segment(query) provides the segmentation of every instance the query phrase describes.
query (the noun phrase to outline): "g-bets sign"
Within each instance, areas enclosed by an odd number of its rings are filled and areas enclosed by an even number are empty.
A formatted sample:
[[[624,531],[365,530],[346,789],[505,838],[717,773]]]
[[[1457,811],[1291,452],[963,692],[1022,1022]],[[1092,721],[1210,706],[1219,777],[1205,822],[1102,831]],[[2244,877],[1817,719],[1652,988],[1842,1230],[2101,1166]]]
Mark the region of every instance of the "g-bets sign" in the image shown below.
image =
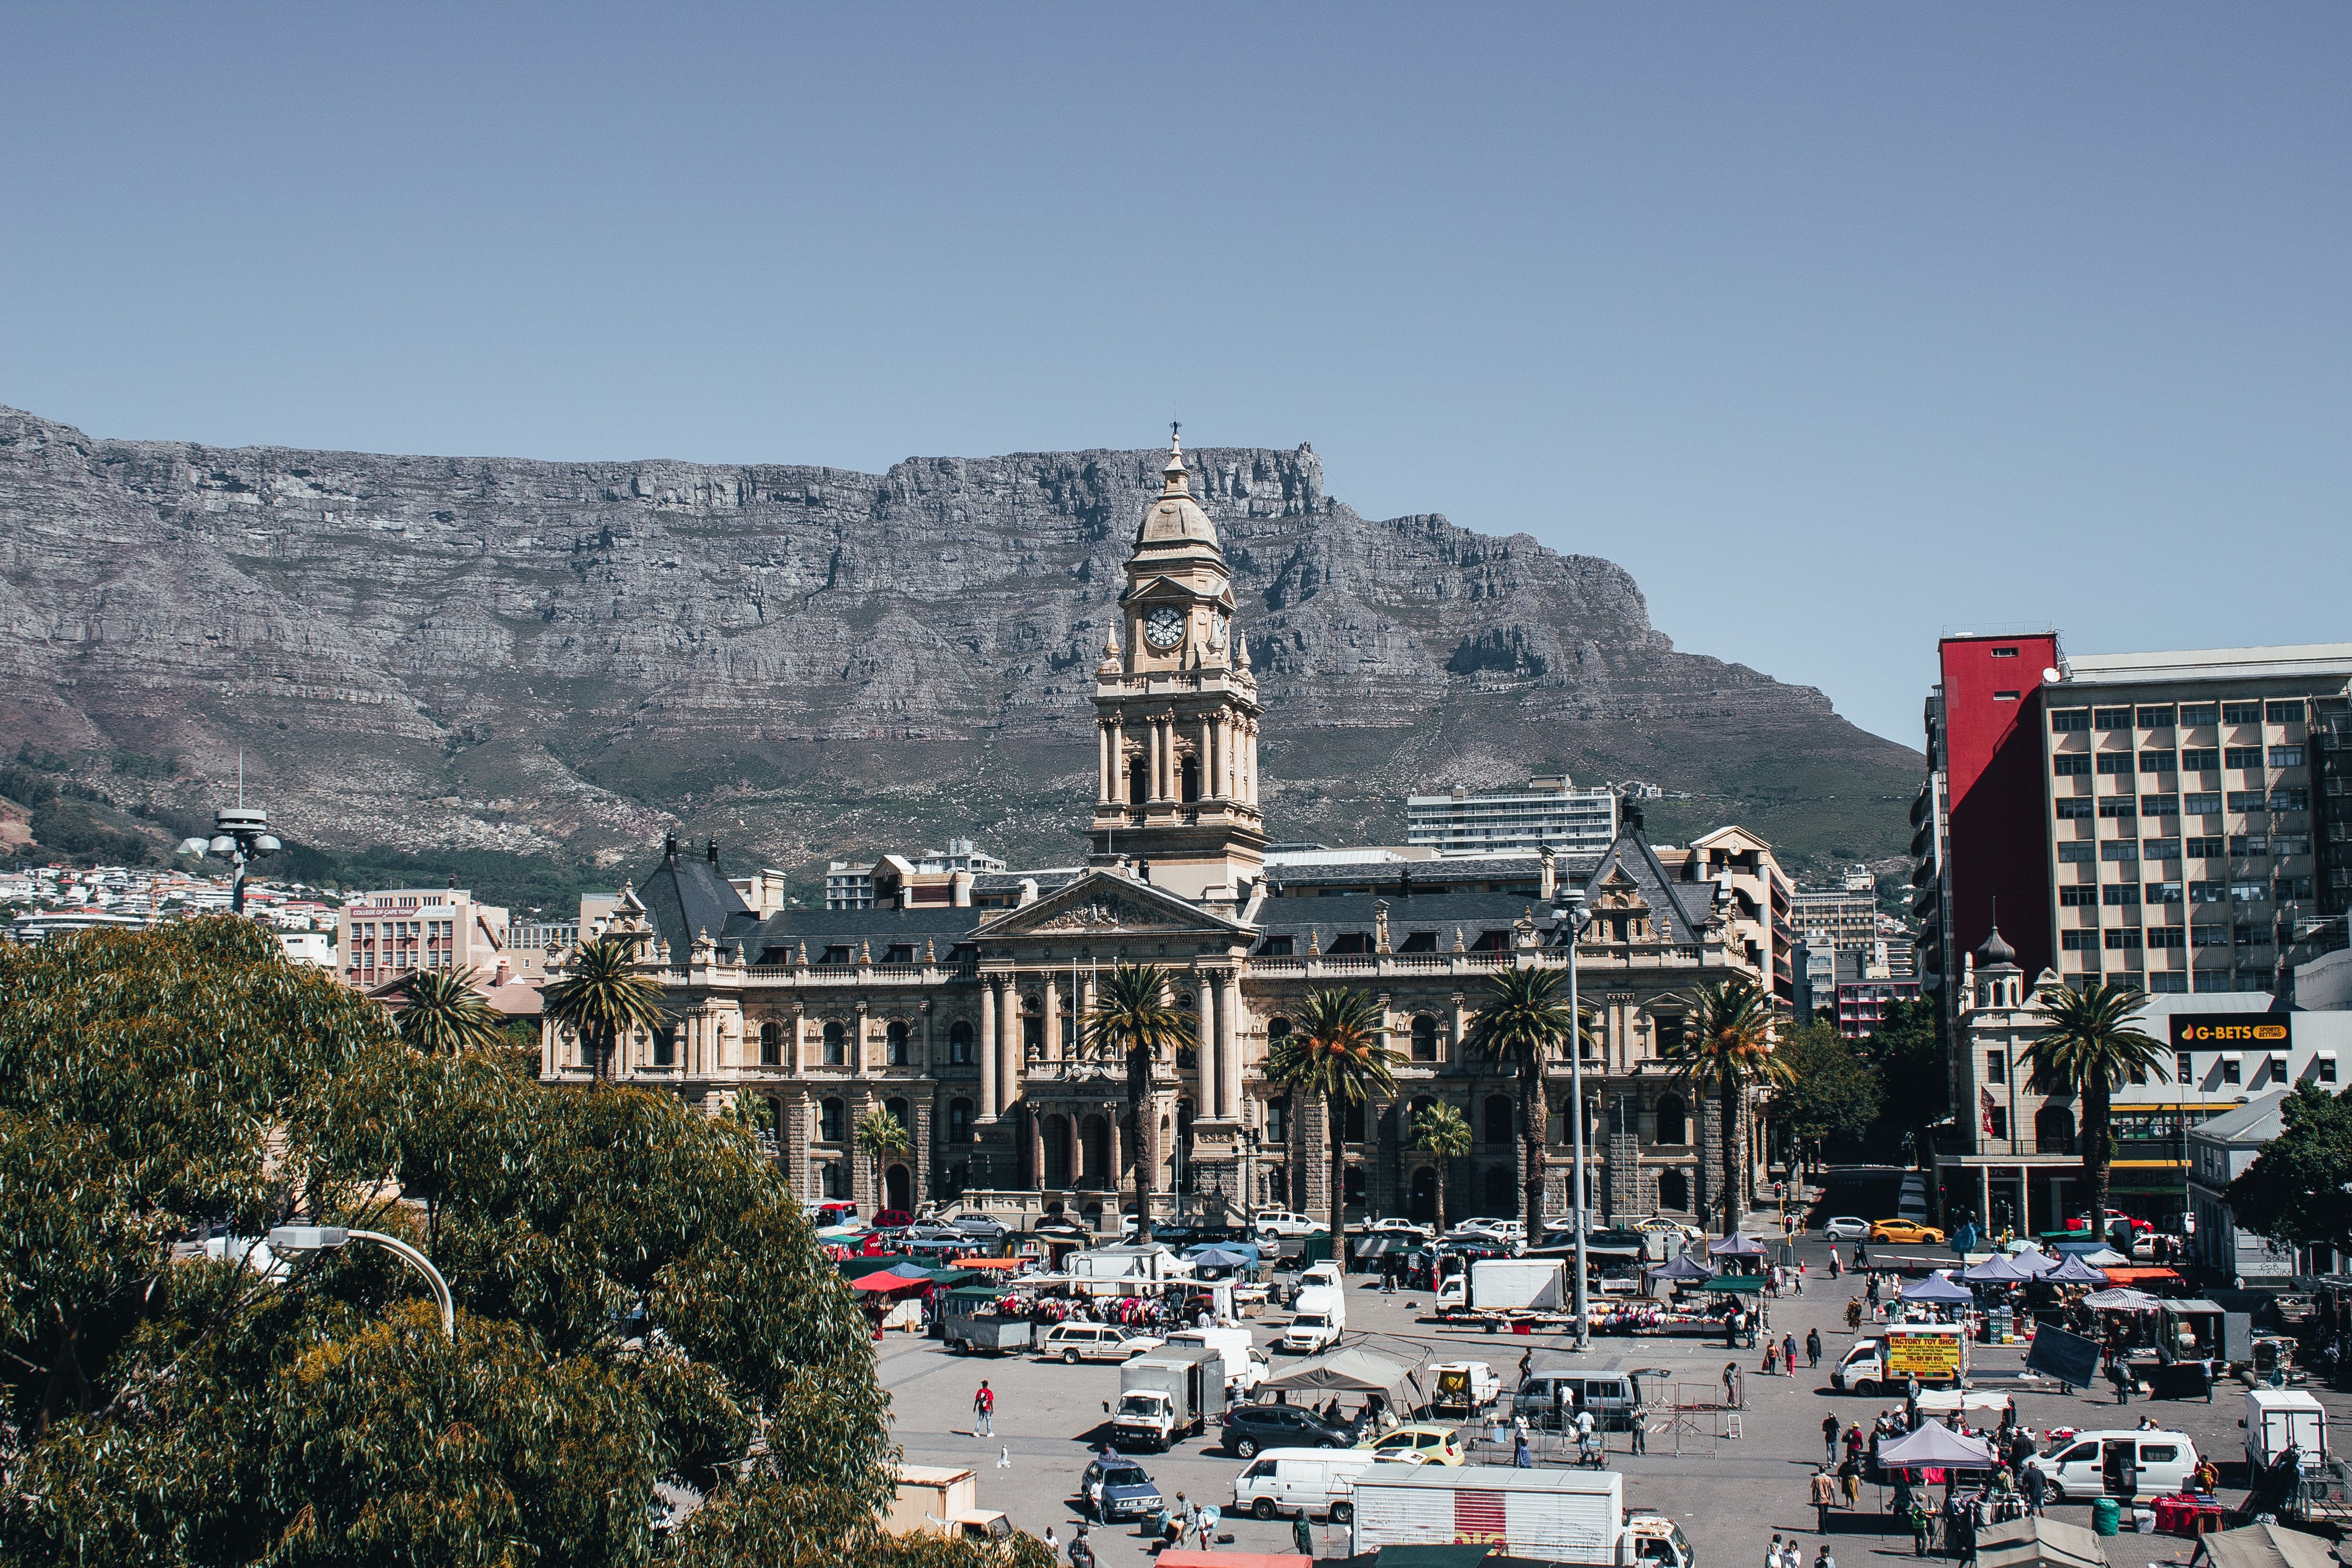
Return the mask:
[[[2288,1047],[2292,1041],[2292,1015],[2257,1014],[2175,1014],[2170,1016],[2171,1041],[2175,1049],[2251,1049],[2275,1050]]]

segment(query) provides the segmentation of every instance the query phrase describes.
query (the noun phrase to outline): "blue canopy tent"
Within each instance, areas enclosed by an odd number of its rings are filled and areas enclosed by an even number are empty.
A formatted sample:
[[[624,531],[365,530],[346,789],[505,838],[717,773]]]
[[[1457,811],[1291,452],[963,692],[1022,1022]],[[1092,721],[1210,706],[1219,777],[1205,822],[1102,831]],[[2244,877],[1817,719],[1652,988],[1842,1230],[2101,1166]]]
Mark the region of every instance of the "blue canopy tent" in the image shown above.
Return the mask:
[[[1655,1266],[1648,1270],[1648,1278],[1675,1282],[1704,1280],[1713,1277],[1714,1271],[1685,1252],[1664,1265]]]
[[[1974,1298],[1969,1289],[1939,1273],[1906,1284],[1902,1291],[1902,1300],[1949,1304],[1970,1304]]]
[[[1228,1270],[1254,1267],[1257,1259],[1254,1249],[1228,1248],[1212,1246],[1194,1250],[1188,1255],[1196,1267],[1205,1269]]]
[[[1984,1261],[1969,1267],[1960,1272],[1959,1279],[1969,1284],[2018,1283],[2032,1278],[2032,1273],[2009,1258],[1997,1254]]]
[[[1734,1234],[1708,1245],[1707,1251],[1710,1257],[1760,1258],[1766,1256],[1766,1248],[1753,1238],[1744,1234]]]
[[[2104,1287],[2108,1283],[2103,1270],[2084,1263],[2079,1257],[2069,1255],[2056,1267],[2039,1275],[2040,1280],[2051,1284],[2087,1284]]]

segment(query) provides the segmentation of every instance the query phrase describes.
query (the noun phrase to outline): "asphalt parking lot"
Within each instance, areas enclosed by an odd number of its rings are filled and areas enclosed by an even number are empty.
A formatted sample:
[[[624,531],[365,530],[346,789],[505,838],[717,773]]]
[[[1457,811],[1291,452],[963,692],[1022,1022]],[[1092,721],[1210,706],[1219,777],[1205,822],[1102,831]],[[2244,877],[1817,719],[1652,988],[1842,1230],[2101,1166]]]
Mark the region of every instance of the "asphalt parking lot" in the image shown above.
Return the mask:
[[[1774,1531],[1801,1535],[1808,1563],[1819,1544],[1807,1490],[1827,1412],[1864,1424],[1893,1401],[1835,1394],[1826,1374],[1851,1342],[1843,1313],[1853,1289],[1825,1279],[1826,1247],[1808,1240],[1798,1247],[1810,1269],[1804,1293],[1767,1303],[1775,1335],[1820,1328],[1825,1346],[1821,1370],[1769,1379],[1759,1374],[1762,1349],[1727,1352],[1721,1340],[1597,1338],[1579,1364],[1599,1370],[1664,1367],[1680,1382],[1714,1386],[1735,1356],[1748,1376],[1738,1437],[1702,1441],[1693,1433],[1653,1432],[1646,1457],[1626,1454],[1627,1435],[1612,1434],[1612,1466],[1625,1474],[1627,1504],[1674,1514],[1705,1563],[1754,1563]],[[1101,1405],[1118,1395],[1118,1366],[952,1354],[938,1342],[898,1333],[878,1347],[881,1378],[892,1395],[894,1432],[909,1463],[972,1467],[979,1471],[982,1506],[1004,1510],[1018,1528],[1066,1541],[1083,1519],[1074,1502],[1079,1475],[1108,1432]],[[2133,1426],[2145,1410],[2225,1466],[2225,1497],[2242,1451],[2242,1388],[2232,1380],[2218,1384],[2212,1402],[2138,1401],[2118,1411],[2106,1393],[2068,1395],[2011,1380],[2021,1371],[2022,1349],[1975,1346],[1972,1363],[1976,1386],[2013,1390],[2021,1418],[2032,1428]],[[1381,1294],[1377,1282],[1349,1277],[1349,1342],[1437,1359],[1486,1359],[1510,1387],[1523,1352],[1573,1358],[1567,1340],[1457,1331],[1418,1321],[1427,1293]],[[1164,1492],[1227,1508],[1244,1462],[1213,1448],[1214,1432],[1161,1455],[1135,1456]],[[1914,1554],[1908,1535],[1872,1516],[1885,1498],[1865,1488],[1859,1515],[1834,1518],[1831,1545],[1842,1564]],[[2188,1562],[2191,1543],[2170,1536],[2125,1534],[2107,1544],[2116,1566]],[[1292,1551],[1289,1523],[1227,1516],[1234,1550]],[[1149,1560],[1148,1542],[1130,1526],[1095,1529],[1098,1558],[1107,1565]],[[972,1436],[971,1395],[984,1377],[997,1394],[993,1437]],[[1346,1554],[1346,1529],[1317,1522],[1318,1556]],[[1270,1342],[1284,1316],[1251,1321],[1260,1344]],[[2333,1416],[2352,1415],[2352,1400],[2319,1390]],[[2087,1503],[2053,1508],[2055,1516],[2088,1525]],[[1894,1248],[1948,1266],[1950,1254]],[[1275,1353],[1276,1373],[1297,1359]]]

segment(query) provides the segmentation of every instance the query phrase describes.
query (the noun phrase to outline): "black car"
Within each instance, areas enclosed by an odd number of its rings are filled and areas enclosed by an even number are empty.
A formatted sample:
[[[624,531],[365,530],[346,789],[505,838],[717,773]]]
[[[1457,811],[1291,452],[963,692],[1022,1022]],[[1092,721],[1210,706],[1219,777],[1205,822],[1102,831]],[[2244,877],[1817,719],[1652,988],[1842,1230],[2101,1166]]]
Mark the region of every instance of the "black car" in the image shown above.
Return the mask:
[[[1335,1424],[1306,1408],[1286,1405],[1253,1404],[1229,1407],[1223,1418],[1223,1444],[1227,1451],[1246,1460],[1262,1449],[1282,1447],[1343,1447],[1354,1446],[1359,1436],[1354,1424]]]

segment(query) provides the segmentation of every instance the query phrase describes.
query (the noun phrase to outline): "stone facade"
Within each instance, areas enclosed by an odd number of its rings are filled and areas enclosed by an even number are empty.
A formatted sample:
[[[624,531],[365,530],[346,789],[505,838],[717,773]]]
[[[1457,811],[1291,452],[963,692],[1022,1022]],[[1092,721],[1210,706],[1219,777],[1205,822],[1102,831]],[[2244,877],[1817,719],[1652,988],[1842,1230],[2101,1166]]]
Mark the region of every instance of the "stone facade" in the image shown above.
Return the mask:
[[[1786,888],[1765,845],[1735,830],[1663,855],[1647,842],[1637,810],[1598,860],[1528,857],[1415,863],[1337,887],[1328,869],[1268,862],[1255,761],[1261,710],[1214,528],[1190,499],[1181,453],[1171,450],[1161,495],[1147,502],[1121,601],[1126,636],[1105,648],[1095,695],[1101,747],[1087,866],[981,878],[967,903],[825,910],[754,907],[723,874],[715,845],[698,855],[674,843],[643,885],[625,889],[607,932],[631,939],[665,992],[670,1024],[628,1041],[619,1069],[632,1082],[664,1085],[713,1111],[748,1096],[803,1195],[853,1195],[866,1213],[961,1197],[1015,1215],[1061,1212],[1114,1227],[1141,1152],[1125,1063],[1090,1058],[1080,1028],[1100,978],[1117,963],[1157,963],[1173,975],[1172,1001],[1195,1021],[1193,1046],[1155,1063],[1140,1124],[1154,1152],[1151,1207],[1226,1216],[1265,1205],[1321,1212],[1329,1198],[1329,1134],[1323,1107],[1264,1079],[1265,1056],[1313,989],[1349,985],[1375,998],[1400,1060],[1394,1097],[1351,1111],[1342,1131],[1349,1214],[1432,1215],[1441,1178],[1448,1217],[1517,1212],[1523,1183],[1522,1087],[1463,1043],[1497,972],[1569,964],[1566,893],[1580,886],[1591,917],[1577,950],[1580,1002],[1598,1036],[1583,1068],[1591,1205],[1609,1219],[1699,1214],[1720,1182],[1717,1107],[1676,1080],[1664,1058],[1696,988],[1739,973],[1775,990],[1772,887]],[[1570,1065],[1547,1069],[1546,1184],[1552,1213],[1570,1208]],[[1471,1123],[1476,1142],[1449,1167],[1408,1147],[1412,1111],[1430,1099],[1453,1102]],[[858,1116],[879,1105],[909,1129],[913,1150],[876,1170],[850,1143]],[[579,1044],[551,1026],[542,1049],[546,1077],[585,1078]],[[1743,1110],[1741,1184],[1750,1192],[1761,1173],[1761,1117]]]

